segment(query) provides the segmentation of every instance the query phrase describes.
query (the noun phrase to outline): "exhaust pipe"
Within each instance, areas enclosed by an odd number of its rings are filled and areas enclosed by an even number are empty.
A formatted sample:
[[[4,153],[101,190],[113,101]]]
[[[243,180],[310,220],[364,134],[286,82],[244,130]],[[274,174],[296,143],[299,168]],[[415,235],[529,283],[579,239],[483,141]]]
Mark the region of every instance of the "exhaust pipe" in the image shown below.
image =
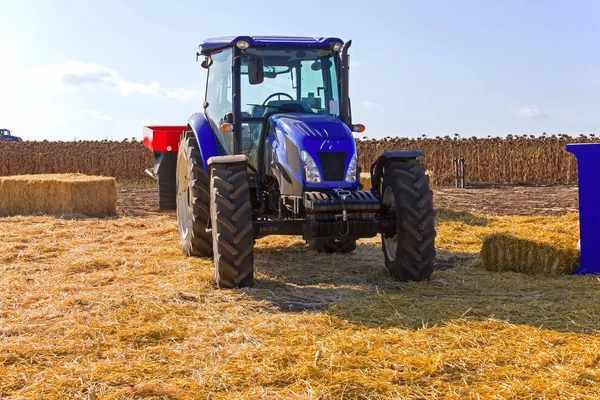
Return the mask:
[[[350,47],[352,43],[352,40],[347,41],[342,48],[341,57],[341,72],[340,76],[341,82],[341,96],[340,100],[341,116],[344,123],[350,128],[352,127],[352,120],[350,100],[349,93],[349,81],[350,57],[348,53]]]

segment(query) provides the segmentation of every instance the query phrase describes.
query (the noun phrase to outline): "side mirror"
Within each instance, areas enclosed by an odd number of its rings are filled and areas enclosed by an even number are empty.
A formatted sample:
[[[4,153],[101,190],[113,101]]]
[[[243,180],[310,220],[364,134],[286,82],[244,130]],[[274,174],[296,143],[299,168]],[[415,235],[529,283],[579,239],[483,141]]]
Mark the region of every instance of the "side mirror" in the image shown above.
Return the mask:
[[[315,60],[311,65],[311,69],[314,71],[319,71],[325,69],[325,70],[331,68],[332,64],[332,61],[326,58],[324,58],[320,60]]]
[[[207,69],[211,66],[213,62],[212,59],[207,57],[202,61],[201,66],[202,68]]]
[[[249,83],[252,85],[261,84],[264,80],[264,69],[263,62],[261,58],[255,55],[247,55],[248,75]]]

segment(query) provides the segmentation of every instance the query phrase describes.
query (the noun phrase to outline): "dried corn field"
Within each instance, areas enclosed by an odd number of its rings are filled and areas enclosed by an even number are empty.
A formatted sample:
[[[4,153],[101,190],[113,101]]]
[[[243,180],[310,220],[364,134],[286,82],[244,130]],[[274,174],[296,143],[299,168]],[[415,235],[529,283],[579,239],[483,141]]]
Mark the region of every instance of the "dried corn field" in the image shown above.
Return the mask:
[[[116,141],[39,142],[32,141],[22,142],[0,142],[0,176],[14,175],[67,173],[82,173],[88,175],[97,175],[112,176],[118,179],[141,179],[147,176],[143,171],[153,165],[152,153],[143,146],[141,142],[124,140],[120,142]]]
[[[525,184],[548,185],[573,184],[577,182],[577,166],[575,157],[565,151],[567,143],[583,143],[600,141],[593,135],[573,138],[567,135],[534,137],[510,135],[506,138],[462,138],[458,137],[416,138],[388,138],[376,140],[357,140],[359,163],[363,171],[368,171],[371,163],[386,150],[417,149],[424,151],[426,167],[431,171],[434,185],[449,185],[453,183],[452,158],[465,158],[467,184]],[[112,142],[108,141],[82,141],[78,142],[0,142],[0,152],[2,159],[0,166],[0,176],[45,173],[78,173],[113,176],[119,179],[141,179],[145,177],[144,169],[153,166],[152,153],[137,141]]]
[[[464,158],[466,166],[466,181],[471,184],[533,184],[542,185],[573,184],[577,183],[577,165],[575,157],[566,151],[566,145],[570,143],[587,143],[600,141],[593,135],[574,138],[566,135],[533,137],[529,136],[514,136],[510,135],[506,138],[452,138],[447,136],[443,138],[387,138],[379,140],[357,140],[359,164],[364,171],[368,171],[372,161],[385,151],[401,149],[416,149],[424,151],[426,168],[432,172],[433,183],[437,185],[453,185],[452,158]]]

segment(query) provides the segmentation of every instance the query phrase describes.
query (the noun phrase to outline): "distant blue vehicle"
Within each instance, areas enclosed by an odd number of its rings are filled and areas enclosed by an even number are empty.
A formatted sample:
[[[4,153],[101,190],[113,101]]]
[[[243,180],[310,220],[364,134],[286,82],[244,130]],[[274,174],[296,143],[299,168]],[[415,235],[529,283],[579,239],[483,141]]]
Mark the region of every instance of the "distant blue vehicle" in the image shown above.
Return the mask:
[[[173,144],[165,147],[173,156],[156,152],[155,174],[161,183],[161,176],[169,175],[168,189],[176,206],[181,248],[188,256],[214,256],[215,278],[218,287],[227,288],[253,286],[254,244],[256,239],[270,235],[301,235],[314,251],[325,253],[347,253],[356,249],[356,239],[381,235],[385,265],[393,277],[403,281],[428,279],[433,271],[435,231],[432,193],[423,165],[416,159],[424,154],[417,150],[385,151],[370,167],[372,190],[361,190],[357,150],[352,132],[363,132],[366,127],[352,122],[349,92],[349,50],[351,43],[334,38],[257,36],[241,36],[209,39],[200,44],[197,58],[203,58],[202,67],[208,70],[203,110],[191,116],[181,135],[176,158]],[[160,127],[152,127],[156,133],[152,138],[154,148],[161,146]],[[395,124],[394,116],[389,114],[390,124]]]
[[[6,129],[0,129],[0,141],[14,141],[18,142],[23,140],[19,137],[12,135],[10,130]]]

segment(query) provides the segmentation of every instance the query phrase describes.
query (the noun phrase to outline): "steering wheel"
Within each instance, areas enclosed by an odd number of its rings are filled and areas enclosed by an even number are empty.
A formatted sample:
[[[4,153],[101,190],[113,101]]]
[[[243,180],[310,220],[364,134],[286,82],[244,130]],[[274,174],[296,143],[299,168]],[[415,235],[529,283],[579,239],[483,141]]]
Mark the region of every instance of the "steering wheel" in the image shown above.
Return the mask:
[[[278,100],[281,100],[281,96],[285,96],[289,98],[291,101],[295,101],[293,97],[290,95],[286,93],[282,92],[277,92],[268,96],[265,100],[262,105],[263,107],[267,105],[268,101],[272,98],[276,96],[278,97]]]

